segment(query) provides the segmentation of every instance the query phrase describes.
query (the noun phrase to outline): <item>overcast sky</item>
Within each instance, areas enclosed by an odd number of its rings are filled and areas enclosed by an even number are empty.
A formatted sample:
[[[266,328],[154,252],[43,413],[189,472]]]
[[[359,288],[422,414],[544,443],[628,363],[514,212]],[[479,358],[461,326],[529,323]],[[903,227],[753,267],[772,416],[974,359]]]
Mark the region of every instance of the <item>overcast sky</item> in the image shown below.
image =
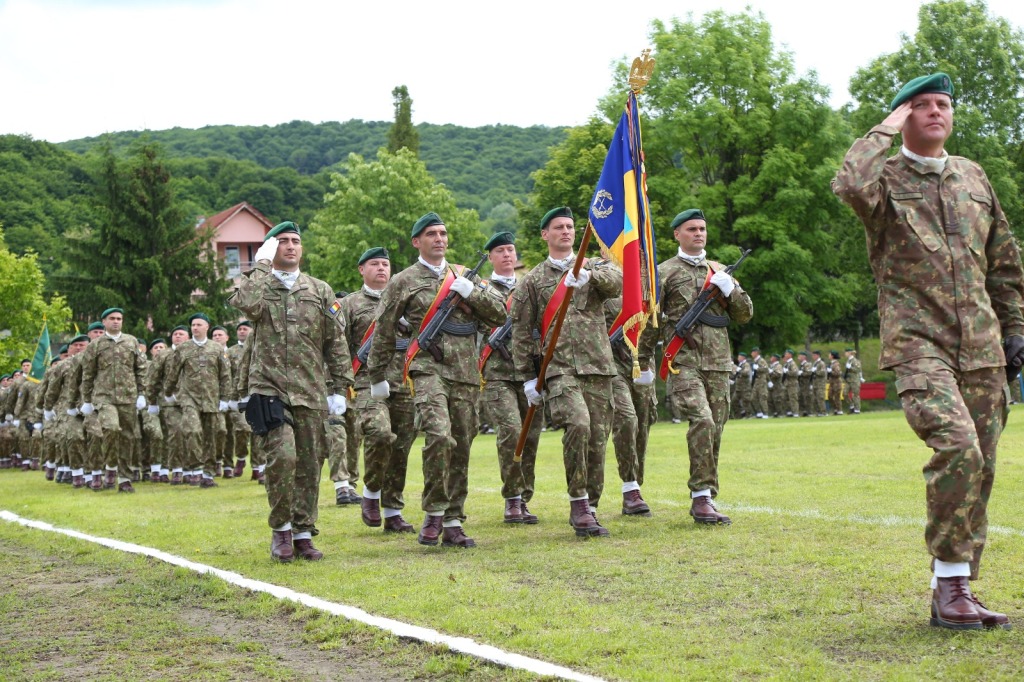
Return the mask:
[[[414,121],[475,126],[498,123],[520,125],[575,125],[585,122],[610,84],[612,64],[623,57],[634,58],[647,45],[651,20],[700,15],[716,8],[738,13],[748,5],[767,16],[777,44],[793,53],[799,73],[815,69],[837,107],[848,101],[848,79],[875,56],[898,49],[900,32],[914,34],[919,0],[861,0],[841,3],[773,0],[521,1],[512,3],[313,0],[0,0],[0,133],[26,134],[55,142],[123,130],[203,127],[210,124],[271,125],[298,119],[312,122],[392,119],[391,89],[405,83],[414,99]],[[1024,1],[989,0],[989,11],[1024,26]]]

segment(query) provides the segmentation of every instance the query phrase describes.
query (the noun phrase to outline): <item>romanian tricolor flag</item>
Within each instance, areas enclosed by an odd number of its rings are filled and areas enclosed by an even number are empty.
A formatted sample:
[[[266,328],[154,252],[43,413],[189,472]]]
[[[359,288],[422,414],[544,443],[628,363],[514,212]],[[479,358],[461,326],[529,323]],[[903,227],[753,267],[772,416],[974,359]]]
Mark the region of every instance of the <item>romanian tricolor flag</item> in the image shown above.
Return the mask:
[[[657,271],[657,259],[649,211],[637,99],[631,91],[611,143],[589,212],[589,217],[596,236],[611,258],[623,271],[623,297],[622,308],[610,331],[622,326],[624,339],[636,359],[638,338],[650,318],[657,325],[656,311],[660,293]],[[635,372],[639,377],[639,368],[635,366]]]

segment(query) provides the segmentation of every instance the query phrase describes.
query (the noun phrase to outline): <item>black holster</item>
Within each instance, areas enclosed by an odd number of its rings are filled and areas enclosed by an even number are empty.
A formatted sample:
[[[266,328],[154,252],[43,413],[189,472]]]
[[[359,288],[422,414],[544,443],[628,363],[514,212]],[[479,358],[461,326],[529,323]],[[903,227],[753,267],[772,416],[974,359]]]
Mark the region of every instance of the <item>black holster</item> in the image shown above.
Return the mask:
[[[247,423],[251,426],[253,434],[262,436],[285,424],[294,425],[285,405],[279,396],[266,396],[258,394],[252,394],[245,409],[245,416]]]

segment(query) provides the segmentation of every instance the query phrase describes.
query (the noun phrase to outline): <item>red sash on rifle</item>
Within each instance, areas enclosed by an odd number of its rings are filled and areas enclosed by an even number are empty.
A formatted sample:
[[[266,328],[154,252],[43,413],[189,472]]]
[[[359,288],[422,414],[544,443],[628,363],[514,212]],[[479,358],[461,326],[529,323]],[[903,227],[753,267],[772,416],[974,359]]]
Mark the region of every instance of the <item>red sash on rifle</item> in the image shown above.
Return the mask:
[[[494,349],[489,344],[485,342],[478,363],[478,370],[481,375],[481,381],[484,368]],[[510,309],[512,300],[512,295],[510,294],[506,302],[506,311],[510,313]],[[489,331],[488,339],[495,331],[501,327],[494,327]]]
[[[408,381],[409,366],[419,351],[418,336],[426,327],[437,311],[441,303],[449,293],[452,283],[457,279],[454,271],[450,266],[447,270],[445,278],[426,313],[419,327],[417,338],[412,339],[406,352],[403,374],[403,381]]]
[[[357,350],[362,347],[373,334],[375,328],[376,320],[371,322],[371,323],[356,348]],[[353,376],[361,369],[362,364],[357,355],[354,354],[352,360]]]
[[[680,373],[672,365],[673,360],[686,342],[685,339],[677,335],[673,334],[672,340],[668,343],[663,354],[659,370],[659,375],[662,380],[666,381],[669,373],[676,374]],[[701,288],[701,291],[711,286],[710,281],[712,275],[725,267],[719,263],[708,260],[708,271],[704,282]],[[726,308],[727,302],[720,297],[719,302]]]

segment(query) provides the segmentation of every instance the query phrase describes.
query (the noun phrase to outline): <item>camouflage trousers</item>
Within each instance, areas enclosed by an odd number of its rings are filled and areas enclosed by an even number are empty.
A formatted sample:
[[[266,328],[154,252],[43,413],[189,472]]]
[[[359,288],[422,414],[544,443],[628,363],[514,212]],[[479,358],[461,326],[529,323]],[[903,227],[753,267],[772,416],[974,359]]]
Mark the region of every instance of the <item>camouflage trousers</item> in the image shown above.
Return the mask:
[[[232,453],[228,452],[228,435],[231,430],[231,426],[228,412],[217,412],[220,423],[214,434],[214,444],[213,457],[215,464],[219,463],[224,467],[233,467],[234,463],[234,459]]]
[[[346,421],[344,415],[340,416],[330,415],[327,420],[326,430],[328,446],[328,463],[330,474],[330,480],[335,482],[348,480],[347,457],[347,434]]]
[[[185,466],[185,447],[181,424],[182,418],[182,409],[177,405],[170,406],[164,405],[159,413],[164,439],[165,466],[172,471],[181,471]]]
[[[771,415],[772,411],[771,404],[769,403],[767,381],[765,380],[757,380],[753,386],[752,393],[751,407],[753,414]]]
[[[217,450],[216,446],[218,436],[225,428],[223,414],[219,412],[200,412],[197,408],[190,406],[182,406],[180,427],[182,431],[186,458],[185,467],[193,471],[203,470],[204,477],[214,477],[217,461]]]
[[[521,496],[523,500],[529,502],[534,494],[537,447],[544,419],[542,414],[535,414],[525,442],[520,463],[515,462],[514,457],[524,418],[529,407],[521,382],[491,379],[486,382],[481,395],[481,407],[487,405],[496,434],[496,445],[502,485],[502,498],[507,499]]]
[[[444,512],[444,520],[465,520],[464,504],[468,493],[468,469],[471,446],[477,432],[477,403],[480,391],[478,385],[455,382],[430,374],[412,375],[414,402],[420,421],[420,426],[425,432],[423,455],[424,492],[422,498],[422,507],[425,512]]]
[[[739,415],[745,417],[750,417],[752,414],[752,389],[747,378],[743,377],[736,377],[737,387],[736,393],[737,409]]]
[[[861,408],[860,388],[861,384],[860,380],[850,381],[848,385],[849,395],[849,401],[851,409],[859,412]]]
[[[729,416],[730,398],[727,372],[715,371],[704,371],[693,368],[683,367],[673,380],[673,399],[678,400],[682,411],[689,424],[687,435],[690,470],[688,485],[691,492],[710,490],[713,498],[719,492],[718,465],[722,433]]]
[[[251,430],[242,411],[232,411],[227,414],[228,421],[225,442],[225,460],[246,460],[249,456],[249,448],[251,436]]]
[[[812,414],[823,415],[826,413],[825,404],[825,390],[826,382],[821,377],[814,380],[811,392],[811,410]]]
[[[64,457],[69,467],[75,470],[86,468],[86,438],[83,419],[79,416],[70,416],[66,414],[62,416],[58,415],[57,420],[60,425],[60,446],[64,451]]]
[[[843,400],[843,393],[841,380],[835,379],[829,380],[828,399],[833,413],[837,413],[842,412]]]
[[[360,477],[359,460],[359,453],[362,442],[362,433],[359,427],[359,418],[357,412],[352,409],[348,409],[344,416],[346,427],[346,467],[350,484],[354,489]]]
[[[613,404],[613,418],[611,434],[620,479],[624,482],[636,482],[643,485],[645,458],[650,427],[656,420],[657,414],[655,390],[653,385],[644,386],[633,383],[632,377],[627,378],[619,374],[612,378]]]
[[[153,415],[144,411],[142,421],[142,446],[144,455],[142,465],[159,465],[163,468],[167,468],[164,445],[164,435],[159,415]]]
[[[603,492],[605,456],[607,441],[614,415],[612,377],[600,375],[559,375],[546,383],[545,390],[554,420],[565,427],[562,442],[568,494],[570,498],[588,497],[591,506],[596,507]]]
[[[769,414],[775,416],[784,415],[787,410],[784,391],[782,387],[781,380],[772,380],[773,387],[768,389],[768,394]]]
[[[785,390],[785,399],[784,403],[786,412],[796,416],[801,414],[800,384],[797,378],[793,377],[786,378],[784,386]]]
[[[987,535],[987,507],[994,481],[997,445],[1008,415],[1008,389],[1004,369],[1000,367],[961,372],[936,359],[923,358],[894,367],[896,386],[907,421],[915,432],[935,453],[923,468],[926,485],[927,522],[924,537],[930,554],[936,559],[948,562],[970,562],[972,578],[976,578]]]
[[[291,522],[293,532],[311,532],[314,536],[318,532],[315,527],[318,516],[318,502],[321,471],[327,455],[326,412],[318,410],[296,406],[289,409],[293,424],[287,423],[263,436],[254,436],[254,446],[259,447],[266,456],[266,487],[270,511],[268,521],[271,528],[279,528]]]
[[[138,434],[138,418],[135,404],[107,404],[96,407],[94,415],[98,415],[98,422],[101,433],[101,446],[104,465],[109,470],[116,469],[119,482],[129,481],[131,477],[133,443]]]
[[[409,454],[416,435],[414,424],[416,417],[416,410],[411,393],[403,386],[392,384],[390,397],[385,400],[371,397],[368,388],[357,393],[356,412],[359,422],[359,430],[363,440],[365,475],[363,489],[381,493],[380,504],[383,509],[404,509],[404,494]]]

